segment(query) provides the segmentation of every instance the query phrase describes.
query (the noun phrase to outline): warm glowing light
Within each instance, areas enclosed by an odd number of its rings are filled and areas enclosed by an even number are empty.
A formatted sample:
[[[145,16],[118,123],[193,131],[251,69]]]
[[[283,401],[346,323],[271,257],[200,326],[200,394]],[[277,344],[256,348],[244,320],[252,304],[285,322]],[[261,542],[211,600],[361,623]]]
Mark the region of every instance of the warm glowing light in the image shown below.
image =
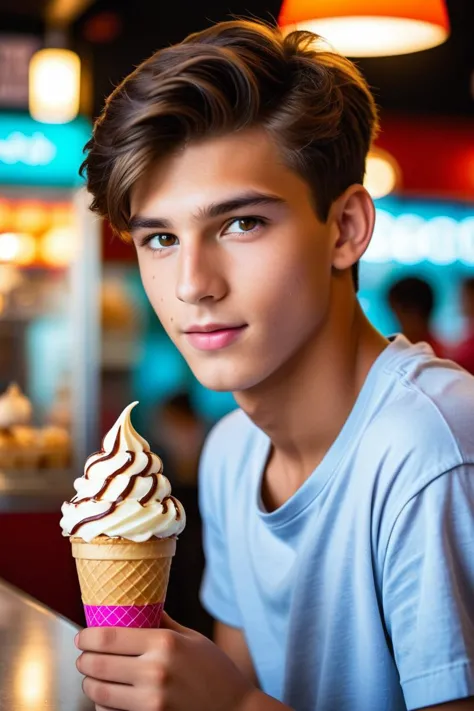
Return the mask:
[[[22,284],[23,278],[20,270],[15,266],[11,264],[0,264],[0,295],[8,294]]]
[[[0,200],[0,230],[7,230],[12,228],[13,213],[12,212],[12,205],[9,201],[5,200]]]
[[[29,107],[32,117],[39,121],[47,123],[65,123],[75,118],[79,110],[80,86],[80,60],[77,54],[69,50],[61,49],[44,49],[35,53],[30,62],[29,85]]]
[[[374,200],[385,196],[392,192],[400,183],[401,172],[397,163],[393,157],[387,152],[376,148],[368,153],[366,164],[366,171],[364,179],[364,185]]]
[[[286,33],[296,29],[313,31],[326,39],[335,50],[345,55],[353,57],[388,56],[415,52],[436,46],[444,42],[449,34],[449,22],[443,0],[393,0],[284,0],[279,18],[279,24]]]
[[[45,229],[49,221],[47,209],[45,204],[40,202],[22,202],[19,203],[15,212],[15,227],[18,231],[31,233],[40,232]]]
[[[4,295],[0,293],[0,315],[4,312],[6,303],[6,299]]]
[[[20,265],[28,265],[34,262],[36,254],[36,240],[31,235],[27,234],[9,232],[0,234],[0,262],[8,262]]]
[[[49,214],[50,224],[53,226],[61,226],[72,225],[74,218],[74,213],[71,205],[67,203],[55,203],[49,210]]]
[[[18,700],[20,707],[26,711],[37,711],[44,709],[47,697],[53,682],[51,672],[52,666],[51,654],[48,648],[48,640],[44,639],[45,635],[41,633],[39,637],[42,644],[38,644],[38,635],[32,640],[21,640],[24,646],[15,660],[13,682],[14,698]]]
[[[34,709],[39,708],[39,704],[42,703],[47,693],[46,683],[45,666],[41,660],[33,659],[27,660],[20,666],[20,670],[18,676],[18,696],[22,701],[26,709]]]
[[[77,240],[75,230],[68,227],[57,227],[48,231],[42,238],[39,249],[41,260],[47,264],[54,267],[64,267],[69,265],[73,260],[75,256],[77,247]]]

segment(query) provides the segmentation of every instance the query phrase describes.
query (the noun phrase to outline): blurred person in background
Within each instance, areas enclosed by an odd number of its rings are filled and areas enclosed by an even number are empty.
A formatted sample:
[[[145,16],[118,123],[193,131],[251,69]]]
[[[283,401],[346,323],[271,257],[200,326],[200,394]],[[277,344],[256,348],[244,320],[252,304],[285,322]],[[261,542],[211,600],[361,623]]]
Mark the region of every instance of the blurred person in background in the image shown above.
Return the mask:
[[[135,244],[144,289],[166,331],[204,388],[232,392],[240,408],[222,420],[209,435],[201,457],[199,491],[207,562],[200,600],[215,620],[214,642],[164,615],[162,629],[86,629],[77,634],[78,670],[85,675],[83,690],[101,709],[193,711],[400,711],[428,708],[450,711],[473,709],[474,677],[474,518],[474,377],[400,335],[388,341],[367,319],[358,300],[358,263],[369,245],[375,221],[375,207],[363,184],[366,156],[379,126],[373,95],[355,65],[307,32],[282,33],[276,28],[252,22],[222,23],[155,53],[114,90],[95,126],[85,163],[93,210],[109,219],[116,232]]]
[[[186,513],[186,535],[181,535],[179,543],[179,554],[173,562],[173,572],[169,582],[167,597],[167,610],[171,617],[178,619],[182,624],[210,637],[212,633],[212,620],[199,602],[199,590],[204,569],[204,556],[202,542],[202,524],[198,503],[197,480],[199,460],[207,429],[205,424],[193,406],[189,393],[179,392],[165,399],[156,409],[156,414],[152,421],[152,431],[149,440],[152,448],[162,459],[165,472],[173,487],[173,493],[184,506]]]
[[[438,357],[444,357],[446,352],[444,346],[433,333],[432,326],[432,319],[435,306],[435,297],[433,289],[428,282],[418,277],[411,276],[399,280],[390,287],[388,294],[388,302],[398,321],[402,332],[412,344],[424,342],[430,346]]]
[[[157,409],[150,440],[152,444],[152,450],[157,452],[163,459],[167,475],[174,486],[186,487],[187,486],[196,487],[199,461],[200,456],[206,433],[206,425],[193,406],[189,394],[185,392],[180,392],[164,400]]]
[[[461,309],[465,322],[465,331],[462,340],[449,351],[449,357],[470,373],[474,375],[474,277],[464,279],[461,285]]]

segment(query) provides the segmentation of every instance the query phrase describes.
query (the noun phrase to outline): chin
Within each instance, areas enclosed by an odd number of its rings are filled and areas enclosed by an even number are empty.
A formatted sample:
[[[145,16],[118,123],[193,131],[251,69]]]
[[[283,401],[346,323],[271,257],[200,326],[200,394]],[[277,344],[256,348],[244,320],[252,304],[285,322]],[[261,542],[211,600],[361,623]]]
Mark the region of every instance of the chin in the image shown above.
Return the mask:
[[[255,371],[251,372],[247,369],[228,363],[222,368],[216,363],[201,364],[197,365],[189,363],[194,375],[201,384],[210,390],[218,392],[229,392],[233,393],[250,389],[264,380],[265,376],[260,372]]]

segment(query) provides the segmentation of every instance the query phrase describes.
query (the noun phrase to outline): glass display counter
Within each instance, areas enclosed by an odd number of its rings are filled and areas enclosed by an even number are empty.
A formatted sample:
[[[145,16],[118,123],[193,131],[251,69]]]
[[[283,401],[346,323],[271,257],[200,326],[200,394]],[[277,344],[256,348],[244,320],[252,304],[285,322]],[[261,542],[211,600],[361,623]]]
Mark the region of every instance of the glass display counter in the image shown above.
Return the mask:
[[[25,114],[0,114],[0,512],[15,505],[38,507],[40,499],[55,506],[61,495],[71,496],[73,480],[81,471],[86,454],[98,447],[97,418],[98,402],[100,224],[88,209],[89,199],[78,173],[84,145],[90,135],[90,124],[83,117],[64,125],[39,124]]]

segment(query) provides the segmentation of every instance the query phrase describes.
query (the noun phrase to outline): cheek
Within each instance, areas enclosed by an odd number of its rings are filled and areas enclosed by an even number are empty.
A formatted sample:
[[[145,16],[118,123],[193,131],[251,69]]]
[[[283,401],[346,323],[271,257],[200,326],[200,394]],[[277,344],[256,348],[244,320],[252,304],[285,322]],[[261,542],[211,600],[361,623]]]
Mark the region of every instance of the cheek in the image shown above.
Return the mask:
[[[265,312],[269,325],[291,330],[298,325],[298,321],[303,318],[318,319],[327,306],[329,294],[331,270],[328,256],[322,248],[309,243],[308,249],[302,249],[296,253],[292,252],[281,253],[268,260],[265,277],[254,275],[252,281],[259,293],[258,303],[260,312]]]
[[[172,314],[170,314],[170,304],[171,300],[174,296],[174,290],[166,282],[154,263],[152,259],[140,259],[139,257],[138,261],[141,279],[147,297],[155,312],[165,328],[172,319]]]

